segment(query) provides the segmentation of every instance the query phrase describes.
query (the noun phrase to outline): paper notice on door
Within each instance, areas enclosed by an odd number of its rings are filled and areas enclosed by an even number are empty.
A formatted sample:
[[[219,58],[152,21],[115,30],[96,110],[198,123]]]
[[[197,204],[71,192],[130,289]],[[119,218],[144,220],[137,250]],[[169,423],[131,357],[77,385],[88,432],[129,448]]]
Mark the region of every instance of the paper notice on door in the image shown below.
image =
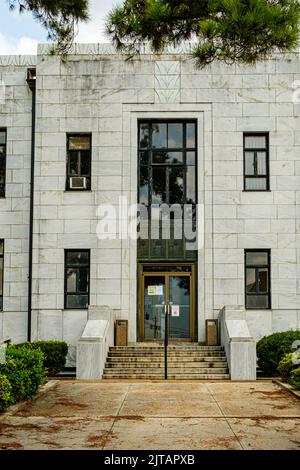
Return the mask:
[[[151,285],[149,286],[147,291],[149,296],[153,295],[162,296],[164,295],[163,288],[165,286],[161,285]]]
[[[148,294],[149,296],[154,295],[156,295],[156,286],[153,286],[149,285],[148,288]]]
[[[174,317],[179,317],[180,315],[180,306],[178,305],[172,305],[171,308],[171,316]]]
[[[163,285],[157,285],[156,288],[156,295],[163,295]]]

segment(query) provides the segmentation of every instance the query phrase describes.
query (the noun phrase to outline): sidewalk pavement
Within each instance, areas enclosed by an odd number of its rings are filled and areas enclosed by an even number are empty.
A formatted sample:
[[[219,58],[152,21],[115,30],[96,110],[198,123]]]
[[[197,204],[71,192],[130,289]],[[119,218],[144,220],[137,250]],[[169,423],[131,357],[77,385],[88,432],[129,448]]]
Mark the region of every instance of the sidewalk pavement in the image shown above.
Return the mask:
[[[69,449],[140,450],[158,450],[269,449],[300,450],[300,400],[288,392],[270,381],[244,382],[189,382],[173,381],[123,382],[101,381],[89,383],[69,380],[67,381],[54,381],[32,402],[25,403],[0,417],[0,449],[49,450]]]

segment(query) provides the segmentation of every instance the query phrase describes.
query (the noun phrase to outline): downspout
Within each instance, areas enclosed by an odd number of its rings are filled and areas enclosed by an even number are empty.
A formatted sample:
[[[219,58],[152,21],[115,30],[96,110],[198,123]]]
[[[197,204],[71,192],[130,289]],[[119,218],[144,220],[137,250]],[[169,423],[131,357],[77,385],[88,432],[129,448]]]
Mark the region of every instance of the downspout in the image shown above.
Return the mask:
[[[32,336],[31,332],[32,320],[32,282],[33,248],[33,226],[34,218],[33,220],[34,210],[34,185],[35,163],[35,137],[36,115],[36,68],[29,68],[27,71],[27,83],[32,93],[32,109],[31,116],[32,114],[31,133],[31,163],[30,186],[30,209],[29,232],[29,250],[28,285],[28,312],[27,335],[27,339],[30,343]]]

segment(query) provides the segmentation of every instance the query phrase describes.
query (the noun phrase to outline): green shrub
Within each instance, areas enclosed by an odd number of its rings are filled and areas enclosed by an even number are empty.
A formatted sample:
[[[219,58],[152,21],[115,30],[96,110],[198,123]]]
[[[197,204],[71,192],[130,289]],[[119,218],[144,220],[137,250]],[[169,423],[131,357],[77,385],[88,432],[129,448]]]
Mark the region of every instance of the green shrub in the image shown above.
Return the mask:
[[[291,376],[289,380],[289,383],[299,390],[300,390],[300,367],[298,367],[291,372]]]
[[[48,375],[54,375],[65,368],[66,358],[68,351],[68,346],[65,342],[61,341],[35,341],[35,342],[19,344],[15,347],[20,348],[34,349],[33,350],[39,349],[43,352],[44,358],[44,365],[48,370]]]
[[[43,353],[39,350],[33,350],[26,348],[16,348],[15,346],[9,345],[6,351],[6,363],[0,366],[0,373],[6,376],[10,383],[12,388],[11,395],[12,393],[13,402],[33,398],[36,394],[40,385],[45,382],[46,371],[43,364],[44,358]]]
[[[293,369],[299,367],[299,364],[295,364],[295,359],[299,359],[300,361],[300,354],[296,355],[292,353],[288,353],[283,357],[279,363],[278,367],[278,371],[282,378],[288,378],[290,375]]]
[[[280,361],[285,354],[292,352],[292,343],[297,340],[300,340],[300,330],[296,331],[289,331],[285,332],[275,333],[269,336],[266,336],[260,340],[257,344],[257,348],[258,364],[259,368],[267,375],[276,375],[277,368]]]
[[[0,411],[4,411],[7,408],[13,403],[12,388],[12,387],[9,381],[5,375],[0,375]]]

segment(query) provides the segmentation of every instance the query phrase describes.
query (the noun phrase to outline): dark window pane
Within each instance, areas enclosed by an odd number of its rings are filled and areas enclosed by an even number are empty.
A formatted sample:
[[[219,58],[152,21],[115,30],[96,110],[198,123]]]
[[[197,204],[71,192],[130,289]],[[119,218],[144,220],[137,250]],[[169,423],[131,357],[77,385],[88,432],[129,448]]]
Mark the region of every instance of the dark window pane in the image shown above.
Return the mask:
[[[154,164],[182,164],[183,162],[183,156],[182,152],[166,152],[159,151],[161,152],[154,151],[152,156],[152,160]]]
[[[264,152],[257,152],[257,175],[266,175],[267,171],[266,164],[266,153]]]
[[[150,244],[151,258],[160,258],[164,256],[165,256],[166,250],[166,240],[160,239],[150,239]]]
[[[79,275],[78,284],[78,292],[83,293],[87,293],[88,291],[88,269],[86,268],[80,268],[78,271],[78,277]]]
[[[79,156],[78,152],[70,152],[69,155],[69,172],[70,176],[74,176],[74,175],[78,176],[79,174]]]
[[[255,178],[245,178],[245,189],[248,190],[267,190],[267,179],[265,178],[257,178],[253,177]]]
[[[67,270],[67,292],[70,293],[76,293],[77,289],[77,270],[75,270],[70,268],[68,269]]]
[[[255,175],[255,153],[253,152],[245,152],[245,174],[248,175]]]
[[[246,292],[250,293],[253,292],[255,293],[256,291],[256,270],[251,268],[250,270],[249,267],[246,271]]]
[[[171,204],[177,203],[182,204],[184,203],[184,191],[183,168],[179,168],[174,167],[170,168],[169,177],[169,199],[168,203]]]
[[[80,308],[85,309],[88,307],[88,296],[86,295],[68,295],[67,298],[67,303],[66,308],[72,308],[76,309]]]
[[[261,293],[267,293],[268,291],[268,269],[261,269],[261,267],[258,271],[258,283],[259,283],[258,287],[258,291]]]
[[[149,180],[148,167],[146,166],[140,166],[140,175],[139,196],[139,202],[142,204],[148,205],[149,203]]]
[[[152,204],[160,204],[166,202],[166,168],[164,167],[153,167],[152,170]]]
[[[5,187],[6,167],[6,131],[1,131],[0,134],[0,197],[5,197]]]
[[[186,126],[186,147],[189,148],[195,148],[196,146],[196,127],[195,123],[188,123]]]
[[[140,133],[139,146],[141,149],[148,148],[150,144],[150,137],[149,124],[143,123],[145,124],[140,124]]]
[[[246,255],[246,264],[249,265],[257,266],[264,265],[268,265],[268,253],[266,252],[247,252]]]
[[[81,151],[80,154],[81,168],[81,172],[80,174],[84,176],[88,176],[90,173],[90,152],[88,151]]]
[[[183,125],[178,123],[171,123],[169,124],[168,125],[168,148],[182,148],[183,146]]]
[[[148,152],[140,152],[140,165],[148,165]]]
[[[249,136],[245,136],[245,148],[248,149],[262,149],[266,148],[266,136],[262,135],[261,136],[257,135],[250,136],[249,134]]]
[[[258,295],[260,296],[252,295],[248,295],[247,298],[247,308],[264,308],[264,309],[269,307],[268,302],[268,296],[266,295]]]
[[[90,150],[90,140],[91,142],[90,136],[82,136],[79,135],[75,136],[69,136],[69,150]]]
[[[186,164],[189,165],[195,165],[196,163],[195,152],[190,152],[190,151],[186,153]]]
[[[189,166],[188,168],[187,166],[186,181],[186,203],[189,204],[195,204],[196,202],[196,170],[194,166]]]
[[[0,310],[2,310],[2,306],[3,306],[2,302],[3,290],[3,280],[4,262],[4,255],[3,257],[4,251],[4,244],[3,240],[0,240],[0,297]]]
[[[5,145],[6,143],[6,131],[0,131],[0,145]]]
[[[155,148],[166,148],[167,146],[167,124],[152,123],[152,147]]]
[[[88,252],[78,251],[69,251],[67,254],[67,265],[71,266],[76,265],[88,265],[89,261],[89,254]]]

